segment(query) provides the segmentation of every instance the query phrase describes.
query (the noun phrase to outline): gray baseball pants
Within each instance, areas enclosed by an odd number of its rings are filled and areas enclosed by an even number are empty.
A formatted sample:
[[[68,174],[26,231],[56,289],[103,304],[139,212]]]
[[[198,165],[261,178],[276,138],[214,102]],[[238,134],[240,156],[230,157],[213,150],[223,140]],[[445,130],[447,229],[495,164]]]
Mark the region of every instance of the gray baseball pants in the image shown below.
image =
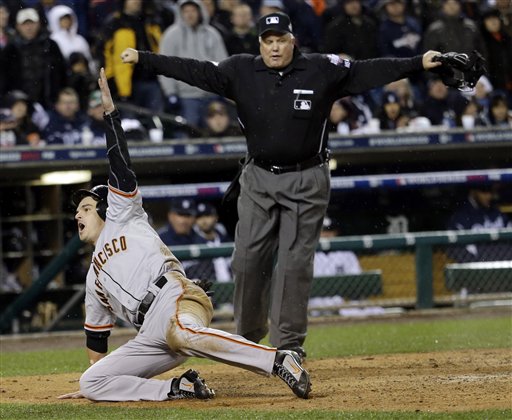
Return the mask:
[[[136,337],[91,366],[83,374],[80,379],[80,391],[87,399],[105,401],[162,401],[168,399],[172,380],[150,379],[185,362],[188,356],[207,358],[269,376],[272,371],[276,352],[273,348],[253,343],[242,337],[209,327],[213,311],[212,305],[204,291],[176,272],[165,274],[169,281],[159,292],[146,315],[145,321]]]
[[[313,261],[330,195],[330,172],[327,164],[296,172],[290,172],[277,175],[259,167],[250,162],[244,169],[240,178],[241,189],[238,204],[239,219],[236,230],[232,267],[235,282],[234,307],[237,333],[252,341],[259,342],[269,332],[268,321],[270,317],[270,343],[276,347],[286,347],[301,346],[304,342],[307,330],[307,309],[313,275]]]

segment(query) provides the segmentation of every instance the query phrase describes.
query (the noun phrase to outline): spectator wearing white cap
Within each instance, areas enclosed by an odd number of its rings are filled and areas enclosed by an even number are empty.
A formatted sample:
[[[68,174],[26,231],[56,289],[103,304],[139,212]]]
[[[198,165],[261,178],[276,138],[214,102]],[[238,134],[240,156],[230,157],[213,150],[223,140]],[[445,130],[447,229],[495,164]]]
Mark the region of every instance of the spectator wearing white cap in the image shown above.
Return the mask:
[[[6,60],[6,68],[2,68],[2,73],[13,75],[13,79],[9,82],[9,89],[18,89],[23,91],[28,95],[30,100],[41,103],[48,110],[55,100],[60,89],[66,85],[66,66],[65,61],[57,44],[49,38],[47,32],[41,28],[40,18],[36,10],[31,7],[19,10],[16,17],[16,28],[17,34],[13,42],[8,45],[5,50]]]

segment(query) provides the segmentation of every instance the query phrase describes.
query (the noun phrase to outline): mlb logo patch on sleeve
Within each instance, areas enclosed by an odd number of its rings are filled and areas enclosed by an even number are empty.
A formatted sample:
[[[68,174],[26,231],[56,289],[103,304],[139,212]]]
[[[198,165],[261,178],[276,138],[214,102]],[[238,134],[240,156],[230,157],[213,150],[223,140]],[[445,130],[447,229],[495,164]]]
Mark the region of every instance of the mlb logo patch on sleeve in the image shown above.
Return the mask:
[[[351,68],[351,64],[349,60],[343,59],[338,56],[339,55],[332,54],[328,54],[327,57],[332,64],[339,66],[343,66],[347,68]]]

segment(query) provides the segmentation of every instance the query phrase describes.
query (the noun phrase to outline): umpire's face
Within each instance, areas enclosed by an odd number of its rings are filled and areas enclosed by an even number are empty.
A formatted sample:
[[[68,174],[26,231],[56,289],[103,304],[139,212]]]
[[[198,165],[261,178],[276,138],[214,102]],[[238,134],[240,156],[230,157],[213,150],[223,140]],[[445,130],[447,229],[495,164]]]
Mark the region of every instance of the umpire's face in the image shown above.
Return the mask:
[[[289,64],[290,64],[293,58],[294,42],[294,37],[291,33],[282,34],[271,32],[267,32],[260,39],[260,53],[264,62],[268,68],[279,69],[285,68]]]

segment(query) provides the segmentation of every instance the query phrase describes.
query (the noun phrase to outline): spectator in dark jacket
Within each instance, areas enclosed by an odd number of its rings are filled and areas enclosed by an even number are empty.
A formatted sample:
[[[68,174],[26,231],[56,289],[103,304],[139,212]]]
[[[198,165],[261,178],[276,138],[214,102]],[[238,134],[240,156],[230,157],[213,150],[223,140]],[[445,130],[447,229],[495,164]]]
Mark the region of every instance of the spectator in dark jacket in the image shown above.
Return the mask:
[[[492,185],[488,184],[483,184],[472,187],[469,192],[466,202],[456,210],[449,220],[446,227],[450,230],[469,230],[474,232],[478,232],[484,229],[494,229],[512,227],[512,224],[506,215],[501,212],[493,202],[495,192]],[[465,262],[488,261],[508,260],[512,259],[512,246],[509,244],[488,244],[485,243],[481,244],[470,244],[464,247],[453,247],[448,250],[448,255],[457,262]]]
[[[428,83],[428,94],[422,106],[420,114],[428,118],[433,125],[442,125],[446,128],[452,128],[456,126],[457,117],[461,114],[467,101],[455,90],[449,90],[439,78],[432,78]]]
[[[41,140],[41,134],[39,129],[32,120],[33,107],[27,95],[23,91],[13,90],[7,96],[7,104],[11,111],[13,116],[16,120],[16,126],[14,130],[16,134],[16,144],[21,145],[27,145],[36,146],[44,144]]]
[[[7,68],[3,68],[1,72],[12,76],[8,88],[21,90],[28,94],[30,100],[41,103],[46,108],[50,108],[54,102],[60,89],[66,85],[66,64],[57,44],[49,38],[47,32],[41,29],[40,18],[35,9],[28,8],[19,10],[16,18],[17,26],[16,25],[17,35],[12,43],[7,46],[5,51]]]
[[[498,9],[491,8],[484,11],[482,15],[483,22],[482,29],[483,38],[485,43],[488,54],[488,60],[487,64],[490,81],[495,89],[505,90],[508,91],[509,99],[512,100],[512,37],[504,31],[500,13]]]
[[[54,110],[50,111],[50,120],[47,126],[44,130],[43,136],[48,144],[55,144],[74,145],[82,143],[82,133],[85,123],[85,116],[79,112],[79,101],[77,93],[71,88],[64,88],[59,94]]]
[[[377,47],[377,27],[373,19],[364,14],[360,0],[345,0],[343,4],[344,14],[336,18],[326,27],[324,37],[322,52],[347,55],[354,59],[366,59],[378,56]]]
[[[476,49],[486,57],[486,50],[479,29],[473,21],[464,17],[461,13],[461,7],[460,0],[443,0],[441,11],[441,17],[430,25],[427,29],[424,35],[424,43],[423,47],[425,51],[432,49],[444,53],[444,52],[455,51],[461,53],[470,53]]]
[[[3,69],[0,73],[0,95],[6,93],[11,87],[11,82],[13,75],[5,73],[9,68],[7,58],[5,52],[7,45],[11,43],[15,36],[15,30],[9,26],[9,18],[10,14],[7,5],[0,1],[0,69]]]
[[[232,28],[225,38],[226,49],[229,55],[247,53],[257,55],[259,54],[259,42],[257,33],[254,22],[251,8],[246,4],[241,4],[234,7],[231,16]]]
[[[97,78],[91,73],[89,63],[86,57],[81,52],[74,52],[70,54],[67,67],[68,81],[68,86],[74,89],[77,93],[79,97],[80,109],[83,112],[87,112],[89,96],[95,89],[97,85]]]
[[[196,203],[190,199],[175,198],[169,203],[169,207],[167,215],[168,219],[168,224],[159,230],[158,233],[163,242],[168,246],[177,245],[187,245],[201,243],[206,243],[193,229],[194,224],[196,220],[197,210]]]
[[[379,29],[378,43],[380,55],[384,56],[403,57],[411,57],[419,54],[421,47],[421,37],[422,31],[419,22],[414,18],[405,14],[405,0],[385,0],[383,3],[385,17],[381,23]]]

